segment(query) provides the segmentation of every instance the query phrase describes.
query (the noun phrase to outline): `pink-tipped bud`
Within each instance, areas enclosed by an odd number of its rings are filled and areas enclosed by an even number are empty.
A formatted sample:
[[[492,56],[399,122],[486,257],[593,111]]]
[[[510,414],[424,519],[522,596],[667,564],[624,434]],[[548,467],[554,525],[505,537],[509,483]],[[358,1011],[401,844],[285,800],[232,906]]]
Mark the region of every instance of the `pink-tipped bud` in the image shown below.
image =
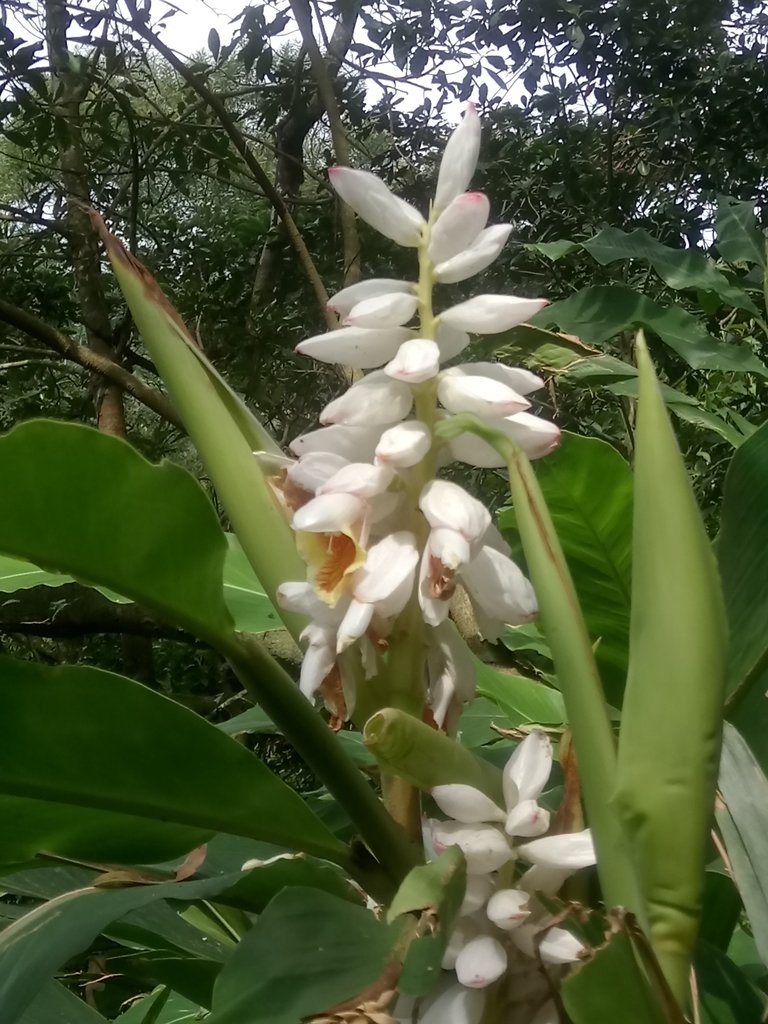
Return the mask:
[[[531,838],[540,836],[547,832],[550,824],[550,812],[546,809],[539,806],[535,800],[523,800],[510,810],[505,823],[505,832],[510,836]]]
[[[410,337],[410,332],[404,327],[380,328],[345,327],[341,329],[312,337],[301,342],[295,347],[295,351],[299,354],[311,357],[323,362],[339,363],[355,369],[368,369],[380,367],[395,356],[401,344]]]
[[[522,857],[532,864],[574,871],[596,864],[596,857],[590,829],[581,832],[550,836],[534,840],[519,847],[519,851]]]
[[[467,824],[474,824],[505,820],[504,812],[487,796],[479,790],[466,784],[455,783],[432,787],[431,794],[439,808],[452,819]]]
[[[538,951],[540,958],[546,963],[563,965],[577,961],[586,948],[583,942],[566,930],[558,927],[549,929],[539,944]]]
[[[441,372],[438,386],[438,397],[443,406],[449,411],[455,413],[472,413],[492,417],[504,417],[524,410],[530,407],[530,402],[507,385],[491,378],[474,375],[465,375],[459,366]]]
[[[534,730],[517,746],[504,767],[503,780],[508,810],[519,801],[535,800],[542,792],[549,779],[553,763],[552,744],[550,739],[542,730]],[[507,789],[510,785],[514,787],[515,797],[507,798]]]
[[[419,507],[432,528],[444,527],[460,534],[471,544],[480,541],[491,523],[491,517],[487,507],[454,482],[435,479],[426,484],[419,497]]]
[[[381,279],[375,278],[358,282],[343,289],[331,297],[327,304],[328,308],[343,317],[347,316],[355,305],[368,299],[397,292],[404,293],[412,293],[416,287],[413,283],[396,279]]]
[[[405,383],[394,380],[382,371],[375,371],[357,382],[343,394],[329,403],[320,414],[320,420],[322,424],[372,425],[376,424],[389,425],[404,419],[409,413],[413,404],[413,396],[411,390]]]
[[[486,987],[500,978],[507,968],[507,954],[500,942],[493,937],[481,935],[467,943],[457,957],[455,969],[459,982],[466,987],[478,989]]]
[[[405,468],[416,465],[424,458],[430,449],[432,442],[431,430],[421,421],[411,420],[396,425],[383,432],[375,449],[375,458],[377,463],[399,468]]]
[[[506,889],[495,892],[487,903],[487,915],[490,921],[498,927],[506,931],[511,931],[521,926],[530,916],[531,912],[529,908],[530,894],[514,889]]]
[[[487,197],[482,192],[466,192],[456,197],[440,215],[432,229],[428,253],[433,264],[441,264],[471,246],[478,237],[487,223],[490,207]]]
[[[416,338],[402,342],[396,355],[385,367],[385,371],[391,378],[411,384],[421,383],[435,377],[439,371],[440,363],[440,351],[436,342],[430,339]]]

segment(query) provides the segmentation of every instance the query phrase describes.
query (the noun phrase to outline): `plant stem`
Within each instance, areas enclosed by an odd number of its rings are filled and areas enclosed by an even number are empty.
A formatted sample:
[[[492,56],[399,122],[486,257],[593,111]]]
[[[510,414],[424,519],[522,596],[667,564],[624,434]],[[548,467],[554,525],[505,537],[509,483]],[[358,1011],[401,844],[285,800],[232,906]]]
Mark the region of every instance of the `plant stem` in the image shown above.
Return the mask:
[[[363,840],[393,883],[398,884],[419,859],[419,852],[411,846],[402,831],[389,815],[367,781],[347,756],[330,730],[283,669],[254,639],[234,636],[219,645],[245,689],[284,733],[308,765],[347,812]]]

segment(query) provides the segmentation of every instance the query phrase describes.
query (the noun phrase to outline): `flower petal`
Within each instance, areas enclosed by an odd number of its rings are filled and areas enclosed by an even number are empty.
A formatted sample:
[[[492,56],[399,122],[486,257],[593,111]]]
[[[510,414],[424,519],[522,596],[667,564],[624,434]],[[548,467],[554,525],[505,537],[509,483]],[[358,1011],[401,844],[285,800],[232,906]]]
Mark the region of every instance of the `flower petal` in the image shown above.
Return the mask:
[[[464,896],[458,916],[473,914],[488,903],[494,884],[494,878],[489,875],[467,875]]]
[[[503,889],[494,893],[488,902],[486,910],[489,920],[498,927],[506,931],[511,931],[522,925],[530,916],[531,912],[529,908],[530,894],[516,889]]]
[[[431,557],[438,560],[444,568],[454,572],[471,559],[471,551],[469,543],[463,535],[454,530],[442,527],[438,527],[432,530],[429,535],[428,544]]]
[[[303,659],[300,672],[300,689],[305,696],[311,699],[320,687],[326,677],[332,669],[336,661],[335,642],[335,631],[311,624],[301,634],[302,639],[308,640],[308,646]]]
[[[349,531],[363,518],[365,511],[365,502],[358,496],[346,493],[323,494],[314,498],[294,513],[292,527],[296,531],[315,533],[343,533]]]
[[[379,328],[345,327],[337,330],[309,338],[299,343],[295,348],[296,352],[322,362],[340,363],[355,369],[368,369],[380,367],[395,356],[399,348],[410,336],[410,332],[404,327]]]
[[[471,246],[449,259],[439,263],[434,269],[435,280],[441,283],[456,283],[476,274],[488,267],[498,256],[506,243],[513,226],[508,224],[499,224],[487,228],[479,234]]]
[[[448,570],[433,555],[428,543],[422,553],[417,591],[419,603],[424,621],[432,627],[437,627],[447,620],[449,612],[449,602],[455,588],[453,574]]]
[[[465,375],[459,366],[440,372],[438,386],[438,397],[443,406],[452,413],[475,413],[482,416],[503,417],[522,411],[530,407],[530,402],[507,385],[491,378],[475,375]]]
[[[453,358],[465,349],[470,343],[470,339],[469,334],[456,328],[446,324],[438,323],[436,334],[436,340],[440,353],[440,362],[446,362]]]
[[[479,934],[479,928],[476,922],[464,916],[457,921],[449,936],[447,945],[443,955],[441,966],[446,970],[453,970],[458,956],[461,951],[468,942]]]
[[[539,893],[553,897],[561,888],[567,878],[573,874],[572,870],[546,866],[542,864],[537,864],[528,869],[519,880],[518,884],[521,889],[532,894]]]
[[[574,871],[596,864],[596,857],[590,829],[581,832],[550,836],[534,840],[517,848],[521,856],[530,863]]]
[[[341,290],[329,299],[327,307],[342,317],[348,315],[354,306],[367,299],[396,292],[407,293],[413,292],[416,287],[415,283],[394,279],[369,279],[357,283]]]
[[[424,219],[416,209],[395,195],[380,178],[370,172],[339,166],[329,168],[329,178],[333,187],[341,198],[364,220],[381,233],[403,246],[416,247],[420,242]]]
[[[412,384],[420,383],[435,377],[439,371],[440,361],[440,350],[436,342],[430,339],[414,338],[403,342],[399,347],[396,356],[384,367],[384,372],[394,379]]]
[[[486,196],[480,192],[465,192],[454,198],[440,215],[432,228],[428,251],[429,257],[433,264],[440,264],[466,249],[473,243],[486,225],[490,210],[490,205]]]
[[[290,442],[289,448],[298,456],[302,457],[308,453],[323,452],[330,452],[352,462],[368,461],[372,459],[377,445],[382,435],[382,429],[380,425],[370,427],[338,425],[333,425],[300,435]]]
[[[426,455],[432,446],[432,433],[425,424],[417,420],[412,420],[395,425],[382,433],[375,448],[375,458],[377,463],[400,468],[405,468],[418,464]]]
[[[413,397],[410,389],[405,383],[394,380],[382,371],[377,370],[369,374],[354,384],[343,394],[328,404],[321,413],[320,420],[321,424],[372,425],[376,424],[389,425],[404,419],[409,413],[413,404]]]
[[[419,497],[419,507],[432,528],[444,527],[459,532],[471,545],[480,541],[491,523],[491,516],[486,507],[461,487],[453,482],[435,479],[426,484]]]
[[[431,795],[441,810],[453,820],[466,824],[475,824],[487,822],[504,821],[506,815],[492,800],[479,790],[469,785],[458,783],[440,785],[432,788]]]
[[[465,855],[468,874],[483,874],[493,872],[513,858],[513,852],[507,839],[499,829],[489,824],[469,825],[454,821],[438,822],[433,820],[431,824],[433,843],[436,852],[442,852],[450,846],[457,845]]]
[[[336,644],[336,653],[341,653],[354,642],[365,634],[371,622],[374,611],[373,605],[361,602],[353,599],[350,603],[349,607],[340,624],[338,630]]]
[[[457,196],[467,189],[475,170],[479,154],[481,134],[480,120],[474,104],[469,103],[461,122],[448,139],[440,165],[434,203],[435,209],[442,210]]]
[[[354,306],[345,319],[345,323],[354,326],[382,328],[402,325],[408,322],[415,314],[419,302],[415,295],[395,292],[362,300]]]
[[[287,472],[288,479],[296,486],[312,493],[340,469],[347,464],[347,459],[332,452],[318,451],[309,452],[291,465]]]
[[[538,608],[533,587],[518,567],[511,559],[489,546],[483,546],[470,563],[462,567],[460,573],[462,581],[474,604],[480,607],[488,617],[512,625],[518,625],[535,620]]]
[[[412,588],[414,572],[419,559],[415,536],[408,531],[399,531],[388,535],[370,548],[363,566],[355,577],[353,592],[357,600],[373,604],[384,601],[407,580]]]
[[[517,800],[524,801],[535,799],[541,794],[551,774],[553,759],[551,739],[542,730],[534,730],[520,742],[505,765],[503,773],[504,784],[513,783],[517,793]],[[507,806],[510,810],[514,804],[507,802]]]
[[[473,363],[463,364],[456,368],[466,376],[475,376],[488,377],[507,385],[519,394],[524,396],[543,387],[545,383],[540,377],[524,368],[508,366],[502,363],[480,361]]]
[[[532,459],[544,456],[557,448],[560,441],[560,430],[556,425],[527,412],[522,412],[502,419],[485,420],[489,426],[498,430],[519,444],[527,456]],[[490,444],[473,434],[465,433],[453,439],[448,446],[451,456],[455,459],[473,466],[484,468],[501,468],[506,466],[506,462]]]
[[[450,718],[461,712],[463,704],[474,699],[476,684],[474,661],[468,646],[452,623],[444,621],[430,631],[427,662],[429,683],[429,697],[433,715],[437,724],[451,733],[453,723]]]
[[[459,982],[466,987],[477,989],[484,988],[496,981],[503,975],[507,967],[507,954],[500,942],[491,936],[481,935],[467,943],[457,957],[455,968]]]
[[[424,1009],[418,1019],[419,1024],[480,1024],[484,1012],[486,999],[483,991],[468,988],[456,983],[438,992],[436,996],[431,994],[425,1001]],[[413,1018],[406,1018],[407,1024],[412,1024]]]
[[[353,494],[362,498],[370,498],[382,493],[388,488],[394,477],[394,471],[386,466],[377,466],[367,463],[350,463],[344,466],[318,488],[317,494],[321,495],[337,493]]]
[[[567,964],[578,960],[581,954],[586,950],[586,946],[575,936],[568,931],[558,927],[553,927],[548,930],[541,941],[538,948],[539,956],[544,962],[554,964]]]
[[[539,806],[535,800],[522,800],[508,812],[504,829],[509,836],[522,837],[535,837],[543,835],[549,829],[550,821],[550,812],[546,809]]]
[[[540,299],[530,299],[504,295],[478,295],[447,310],[440,314],[440,320],[451,326],[477,334],[490,334],[502,332],[527,321],[548,304],[548,300]]]
[[[307,582],[297,582],[289,581],[281,584],[278,588],[276,596],[278,605],[284,609],[304,615],[312,619],[314,624],[322,626],[337,626],[343,613],[339,605],[332,609],[318,597],[313,586]]]

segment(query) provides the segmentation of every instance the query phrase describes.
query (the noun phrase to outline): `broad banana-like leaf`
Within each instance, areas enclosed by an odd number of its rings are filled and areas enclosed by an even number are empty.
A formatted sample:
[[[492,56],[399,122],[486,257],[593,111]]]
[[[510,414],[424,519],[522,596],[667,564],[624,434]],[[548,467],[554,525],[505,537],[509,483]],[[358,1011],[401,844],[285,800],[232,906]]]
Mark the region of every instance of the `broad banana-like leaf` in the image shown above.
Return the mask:
[[[286,580],[305,578],[305,569],[295,549],[292,534],[275,501],[253,453],[257,451],[280,452],[270,435],[228,386],[192,338],[179,315],[145,267],[135,259],[107,229],[98,214],[91,214],[102,238],[118,282],[146,346],[175,403],[229,517],[243,549],[273,604],[277,587]],[[304,625],[299,618],[291,613],[280,613],[295,637]]]
[[[682,1005],[687,997],[689,972],[701,909],[707,841],[712,820],[720,747],[726,647],[726,618],[717,568],[642,334],[636,347],[640,380],[636,441],[632,600],[629,667],[618,752],[617,805],[632,845],[648,911],[651,943],[673,993]]]

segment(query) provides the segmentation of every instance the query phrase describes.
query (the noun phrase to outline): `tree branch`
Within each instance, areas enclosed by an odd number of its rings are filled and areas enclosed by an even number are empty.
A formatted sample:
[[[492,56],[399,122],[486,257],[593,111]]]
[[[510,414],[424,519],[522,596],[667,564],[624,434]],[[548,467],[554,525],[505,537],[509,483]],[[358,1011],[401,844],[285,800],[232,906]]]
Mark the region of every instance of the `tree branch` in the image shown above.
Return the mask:
[[[295,249],[303,269],[313,289],[329,329],[335,328],[335,317],[327,308],[328,294],[298,227],[285,201],[273,184],[248,144],[222,99],[208,87],[201,77],[190,70],[169,47],[165,45],[139,16],[135,16],[132,25],[169,63],[188,84],[205,102],[216,115],[257,183],[278,214]],[[138,15],[132,3],[133,14]]]
[[[0,299],[0,319],[59,353],[62,357],[90,371],[98,374],[132,396],[164,419],[183,430],[183,425],[171,401],[156,390],[148,386],[123,367],[111,359],[75,342],[44,321],[24,310]]]

